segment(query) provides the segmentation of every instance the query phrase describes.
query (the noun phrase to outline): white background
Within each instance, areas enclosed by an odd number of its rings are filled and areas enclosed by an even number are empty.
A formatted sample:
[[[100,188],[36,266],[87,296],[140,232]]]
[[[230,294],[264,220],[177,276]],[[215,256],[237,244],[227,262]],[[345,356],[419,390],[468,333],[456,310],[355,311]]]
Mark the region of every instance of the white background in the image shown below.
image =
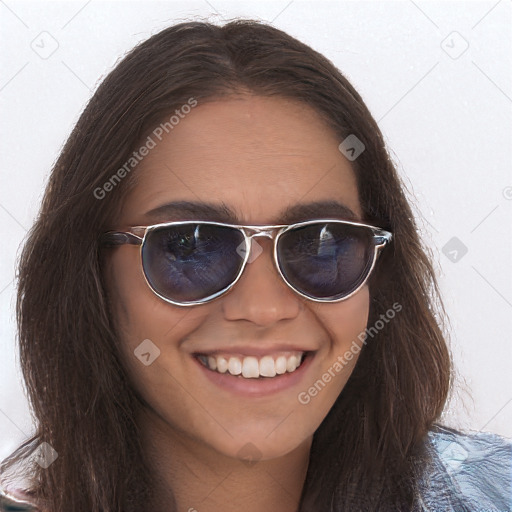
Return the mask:
[[[268,21],[325,54],[343,72],[361,94],[380,126],[411,195],[423,238],[432,248],[443,294],[451,322],[451,344],[458,375],[453,398],[446,410],[445,424],[467,430],[485,430],[512,437],[512,339],[509,328],[512,317],[512,114],[512,0],[478,2],[382,1],[273,1],[229,2],[220,0],[180,2],[104,2],[99,0],[71,2],[27,2],[0,0],[0,146],[0,225],[2,239],[0,277],[0,459],[7,455],[33,430],[32,422],[19,371],[14,318],[15,264],[19,247],[36,215],[48,174],[75,122],[100,81],[132,46],[175,22],[202,19],[221,22],[240,16]],[[442,249],[455,236],[469,251],[453,263]],[[51,50],[53,45],[59,47],[49,56],[36,53]]]

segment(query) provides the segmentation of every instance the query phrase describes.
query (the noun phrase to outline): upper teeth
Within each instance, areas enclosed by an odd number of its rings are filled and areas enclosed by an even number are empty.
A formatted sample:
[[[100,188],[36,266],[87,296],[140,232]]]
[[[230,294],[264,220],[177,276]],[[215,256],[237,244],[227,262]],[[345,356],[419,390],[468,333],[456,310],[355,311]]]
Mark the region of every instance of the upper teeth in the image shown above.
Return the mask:
[[[198,358],[205,366],[212,370],[222,373],[228,372],[232,375],[240,375],[245,378],[272,377],[289,372],[293,372],[300,365],[305,352],[294,352],[287,355],[272,356],[268,355],[258,358],[250,355],[245,357],[231,356],[199,355]]]

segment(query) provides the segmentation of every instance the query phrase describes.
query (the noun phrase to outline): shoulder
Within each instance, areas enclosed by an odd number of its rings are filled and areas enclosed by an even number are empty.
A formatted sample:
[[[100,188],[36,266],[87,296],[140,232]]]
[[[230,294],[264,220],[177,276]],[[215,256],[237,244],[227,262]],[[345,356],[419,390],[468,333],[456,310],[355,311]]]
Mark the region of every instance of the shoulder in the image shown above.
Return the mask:
[[[487,432],[478,432],[466,433],[436,424],[429,432],[427,438],[427,446],[433,458],[432,469],[426,476],[422,494],[424,510],[434,510],[484,512],[512,512],[512,440],[499,435]]]
[[[9,493],[0,488],[0,512],[39,512],[39,509],[35,507],[35,505],[31,504],[26,497],[24,497],[20,494],[16,495],[16,496]]]
[[[30,455],[36,445],[34,440],[29,440],[11,454],[5,459],[0,461],[0,512],[40,512],[39,508],[35,505],[35,501],[31,490],[35,484],[32,468],[33,459]]]

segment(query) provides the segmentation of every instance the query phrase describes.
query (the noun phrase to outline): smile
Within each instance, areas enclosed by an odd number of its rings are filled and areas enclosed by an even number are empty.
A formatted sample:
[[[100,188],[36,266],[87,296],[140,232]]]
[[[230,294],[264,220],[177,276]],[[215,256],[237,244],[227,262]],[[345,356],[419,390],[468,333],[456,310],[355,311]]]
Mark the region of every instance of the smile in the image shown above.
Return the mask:
[[[291,352],[269,355],[265,355],[261,357],[249,356],[242,356],[226,354],[221,354],[209,355],[199,354],[196,356],[202,365],[212,371],[222,374],[228,373],[233,376],[237,376],[246,379],[272,378],[287,373],[293,373],[300,367],[305,358],[306,352],[301,352],[295,351]]]

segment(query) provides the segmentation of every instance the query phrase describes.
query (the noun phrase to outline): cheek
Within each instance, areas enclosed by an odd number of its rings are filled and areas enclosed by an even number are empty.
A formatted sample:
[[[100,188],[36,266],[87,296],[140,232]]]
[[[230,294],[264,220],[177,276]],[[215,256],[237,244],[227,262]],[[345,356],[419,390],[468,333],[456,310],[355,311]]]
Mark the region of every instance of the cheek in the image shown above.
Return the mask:
[[[142,379],[148,377],[145,364],[149,360],[156,361],[155,357],[163,354],[166,350],[162,343],[165,335],[169,336],[171,329],[179,323],[187,312],[177,307],[165,303],[151,291],[145,280],[141,266],[139,252],[127,246],[114,254],[108,266],[108,274],[107,278],[110,300],[116,328],[120,341],[120,352],[127,367],[136,384]],[[141,357],[140,351],[146,349],[150,356]],[[152,371],[149,375],[156,373]]]
[[[332,355],[336,357],[342,353],[354,343],[362,347],[362,334],[366,329],[369,316],[369,308],[370,300],[368,287],[366,285],[355,295],[351,298],[338,304],[330,304],[319,316],[325,329],[329,332],[333,341],[332,346],[334,352]]]
[[[298,395],[298,402],[310,409],[311,413],[318,416],[326,415],[343,389],[354,369],[364,344],[364,335],[367,325],[369,314],[369,293],[367,285],[353,297],[340,303],[330,304],[322,304],[315,312],[318,321],[329,335],[330,343],[321,354],[315,374],[316,379]]]
[[[140,261],[140,254],[136,247],[124,246],[113,254],[108,266],[108,274],[109,290],[118,332],[125,338],[132,340],[142,337],[147,337],[147,329],[155,324],[152,311],[162,307],[162,302],[150,289],[145,280]]]
[[[313,313],[317,321],[327,333],[330,340],[328,357],[335,358],[351,346],[353,342],[362,345],[361,340],[362,336],[367,326],[369,316],[370,298],[368,286],[366,285],[349,299],[336,303],[323,303],[313,306]]]

